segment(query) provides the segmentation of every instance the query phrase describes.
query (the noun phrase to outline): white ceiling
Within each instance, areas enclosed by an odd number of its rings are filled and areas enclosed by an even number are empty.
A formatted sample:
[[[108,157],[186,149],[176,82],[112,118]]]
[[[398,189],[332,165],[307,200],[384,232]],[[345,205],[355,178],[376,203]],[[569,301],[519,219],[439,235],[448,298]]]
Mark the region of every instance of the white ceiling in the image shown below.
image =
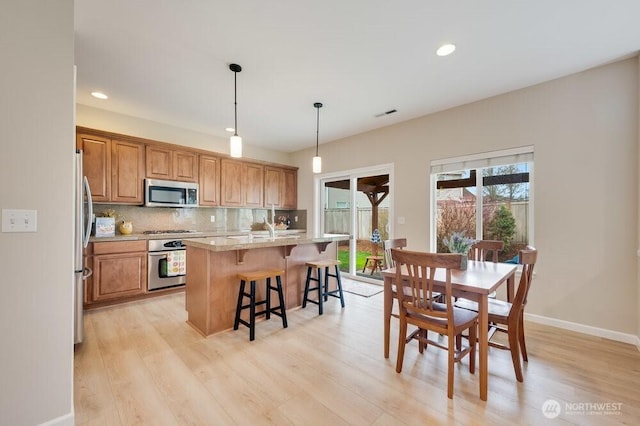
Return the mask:
[[[238,132],[246,144],[289,152],[316,145],[316,101],[325,103],[320,112],[320,144],[553,79],[636,54],[640,47],[640,0],[396,0],[75,0],[77,103],[228,138],[225,127],[233,127],[233,74],[227,66],[236,62],[244,68],[238,75]],[[448,57],[436,57],[435,50],[446,41],[457,44],[457,50]],[[104,102],[89,96],[94,89],[106,92],[110,98]],[[396,108],[397,113],[376,118],[377,114]]]

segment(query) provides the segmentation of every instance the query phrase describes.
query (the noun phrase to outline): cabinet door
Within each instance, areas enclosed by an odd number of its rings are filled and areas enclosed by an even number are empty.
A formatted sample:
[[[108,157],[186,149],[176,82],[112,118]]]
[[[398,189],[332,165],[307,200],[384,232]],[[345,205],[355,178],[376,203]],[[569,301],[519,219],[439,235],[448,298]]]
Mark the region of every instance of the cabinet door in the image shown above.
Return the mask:
[[[160,147],[150,146],[146,146],[146,177],[149,178],[171,180],[173,175],[173,171],[172,150]]]
[[[127,253],[100,255],[94,256],[93,297],[94,302],[109,300],[146,293],[147,277],[147,252],[140,252],[138,253]]]
[[[199,161],[199,194],[200,198],[199,202],[201,206],[215,206],[219,205],[220,177],[220,159],[216,157],[201,155]]]
[[[179,181],[198,182],[198,161],[197,154],[192,152],[178,151],[173,151],[173,174],[172,178]]]
[[[111,191],[111,139],[84,134],[77,135],[77,147],[83,151],[83,170],[84,174],[88,179],[94,202],[101,202],[110,201]]]
[[[284,185],[283,196],[283,202],[281,207],[287,209],[297,209],[297,171],[293,170],[285,169],[283,172]]]
[[[242,182],[243,170],[243,163],[238,161],[223,159],[221,161],[221,199],[220,201],[222,206],[239,207],[243,206],[243,186]]]
[[[243,176],[244,178],[244,186],[243,190],[244,194],[244,205],[248,207],[263,207],[264,176],[264,166],[250,163],[245,163]]]
[[[144,200],[143,187],[144,172],[143,153],[143,145],[127,142],[112,140],[112,147],[111,178],[112,182],[111,201],[113,202],[133,204],[142,204]]]
[[[272,204],[276,207],[282,207],[283,200],[284,180],[284,174],[283,169],[266,166],[264,169],[264,206],[269,208]]]

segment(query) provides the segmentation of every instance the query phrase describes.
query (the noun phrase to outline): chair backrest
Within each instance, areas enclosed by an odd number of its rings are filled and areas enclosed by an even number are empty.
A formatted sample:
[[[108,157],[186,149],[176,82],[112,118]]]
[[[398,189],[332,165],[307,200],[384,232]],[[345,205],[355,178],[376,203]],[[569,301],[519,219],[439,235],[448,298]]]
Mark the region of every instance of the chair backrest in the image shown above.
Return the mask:
[[[493,262],[498,262],[498,253],[504,249],[504,241],[498,240],[477,240],[471,247],[468,256],[470,260],[477,260],[484,261],[489,260]]]
[[[537,251],[534,247],[528,246],[524,249],[519,251],[519,262],[522,266],[521,276],[517,291],[515,296],[509,316],[516,315],[520,316],[527,302],[527,298],[531,285],[534,267],[537,260]]]
[[[407,242],[406,238],[399,238],[395,239],[389,239],[383,241],[384,255],[384,269],[389,268],[395,266],[391,254],[391,249],[394,248],[401,249],[407,247]]]
[[[449,324],[453,324],[453,300],[451,288],[451,270],[460,268],[462,254],[442,253],[430,253],[396,249],[390,251],[396,266],[396,283],[403,283],[410,291],[409,292],[397,291],[401,314],[406,310],[406,315],[412,316],[425,316],[436,318],[447,319]],[[443,309],[442,304],[435,301],[433,285],[437,269],[445,269],[445,289],[446,309]],[[402,274],[407,272],[408,280],[403,280]]]

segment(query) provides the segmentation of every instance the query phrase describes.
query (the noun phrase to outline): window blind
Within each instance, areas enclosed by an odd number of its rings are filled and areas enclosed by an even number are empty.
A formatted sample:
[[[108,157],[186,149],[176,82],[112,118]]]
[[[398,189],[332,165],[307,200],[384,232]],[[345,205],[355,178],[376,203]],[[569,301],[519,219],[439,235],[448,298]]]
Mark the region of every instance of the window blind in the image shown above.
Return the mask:
[[[534,158],[533,145],[511,149],[474,154],[470,155],[437,160],[431,160],[430,169],[431,174],[445,173],[472,169],[502,166],[527,162],[532,162]]]

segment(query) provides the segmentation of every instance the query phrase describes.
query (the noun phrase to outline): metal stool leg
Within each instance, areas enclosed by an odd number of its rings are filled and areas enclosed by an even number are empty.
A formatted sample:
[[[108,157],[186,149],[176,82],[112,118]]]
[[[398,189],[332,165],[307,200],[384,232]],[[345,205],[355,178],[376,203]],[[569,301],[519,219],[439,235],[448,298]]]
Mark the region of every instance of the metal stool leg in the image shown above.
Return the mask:
[[[305,285],[303,300],[302,308],[306,307],[308,297],[309,289],[311,278],[312,267],[308,267],[306,280]]]
[[[245,281],[241,279],[241,283],[238,296],[236,311],[234,323],[234,330],[238,330],[240,319],[242,307],[243,299],[244,297]]]
[[[253,341],[255,338],[255,318],[256,304],[255,300],[256,296],[256,288],[255,290],[256,282],[251,280],[250,299],[250,341]]]
[[[337,284],[338,292],[342,308],[344,308],[345,304],[343,294],[341,279],[340,273],[338,265],[336,265],[335,268],[335,277],[337,281]]]
[[[269,278],[266,278],[266,295],[265,299],[266,303],[265,317],[267,320],[270,319],[271,309],[271,277],[267,277]]]
[[[287,322],[286,311],[283,293],[282,286],[281,278],[278,274],[278,276],[276,276],[277,290],[279,298],[279,303],[281,316],[282,318],[283,328],[287,328],[288,326]]]

